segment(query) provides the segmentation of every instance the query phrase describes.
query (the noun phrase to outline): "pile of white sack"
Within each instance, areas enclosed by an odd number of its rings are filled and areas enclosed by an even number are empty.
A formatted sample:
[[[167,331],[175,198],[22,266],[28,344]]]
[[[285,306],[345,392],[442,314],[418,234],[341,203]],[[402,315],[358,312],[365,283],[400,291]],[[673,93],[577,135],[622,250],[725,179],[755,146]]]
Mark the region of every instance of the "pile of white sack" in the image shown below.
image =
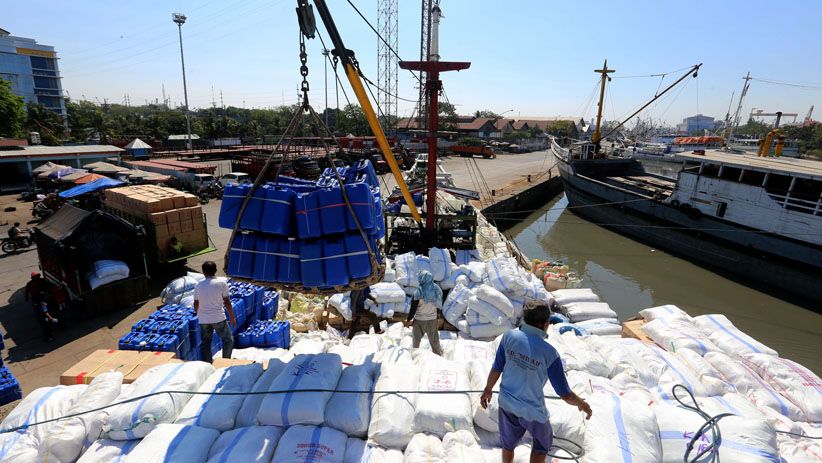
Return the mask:
[[[93,269],[86,273],[87,279],[92,290],[100,286],[120,280],[128,278],[131,271],[125,262],[116,260],[99,260],[93,262]]]
[[[188,272],[187,275],[176,279],[170,282],[161,292],[160,296],[162,304],[180,304],[187,307],[193,307],[194,295],[194,286],[205,278],[203,274],[194,272]]]
[[[291,349],[235,349],[234,356],[259,362],[217,369],[202,362],[167,364],[149,370],[130,385],[123,385],[120,373],[101,374],[91,384],[37,389],[28,395],[0,424],[2,430],[21,429],[0,434],[0,462],[120,462],[175,461],[197,463],[228,461],[340,463],[381,462],[491,462],[500,460],[499,409],[496,394],[487,410],[479,406],[479,392],[484,386],[502,336],[487,340],[472,339],[472,328],[485,325],[509,327],[520,314],[511,297],[527,297],[530,280],[507,272],[505,257],[478,265],[467,262],[452,293],[460,288],[471,295],[459,297],[464,306],[447,311],[457,324],[468,323],[468,331],[440,332],[443,357],[432,354],[426,339],[420,349],[411,349],[411,330],[400,323],[388,325],[383,334],[359,334],[349,341],[334,329],[295,334]],[[714,445],[712,434],[696,435],[706,420],[676,401],[672,389],[683,384],[707,415],[734,414],[717,422],[723,439],[716,444],[720,461],[769,462],[818,462],[822,449],[819,441],[805,436],[822,436],[822,379],[747,335],[720,314],[692,317],[673,305],[641,310],[652,344],[635,339],[595,335],[578,336],[563,323],[551,325],[545,339],[559,351],[570,387],[590,403],[594,414],[589,421],[576,409],[559,400],[549,382],[543,391],[555,436],[575,442],[585,451],[581,461],[592,463],[680,462],[692,440],[695,454]],[[579,323],[583,309],[574,303],[598,303],[597,295],[556,291],[553,295]],[[36,426],[29,425],[129,400],[136,399],[101,411]],[[528,461],[530,437],[516,449],[516,461]],[[387,298],[401,298],[396,287],[385,284],[376,290]],[[419,263],[415,256],[396,259],[408,267]],[[599,306],[587,306],[590,313],[605,314]],[[483,274],[479,281],[472,280],[470,270]],[[411,273],[394,268],[398,277]]]

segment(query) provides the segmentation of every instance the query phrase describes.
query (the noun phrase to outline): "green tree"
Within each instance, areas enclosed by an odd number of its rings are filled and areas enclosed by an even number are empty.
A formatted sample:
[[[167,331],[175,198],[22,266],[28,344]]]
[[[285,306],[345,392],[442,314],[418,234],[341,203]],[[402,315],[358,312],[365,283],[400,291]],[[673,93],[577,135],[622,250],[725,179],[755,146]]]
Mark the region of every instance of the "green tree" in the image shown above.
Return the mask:
[[[39,132],[41,140],[44,145],[54,146],[61,145],[66,136],[66,129],[63,119],[55,112],[39,104],[29,104],[26,125],[27,130]]]
[[[484,118],[498,119],[502,117],[501,116],[493,111],[485,109],[486,110],[479,110],[475,111],[474,116],[477,118],[483,117]]]
[[[1,78],[0,79],[0,136],[5,137],[17,137],[22,136],[22,132],[26,117],[25,105],[22,97],[13,94],[11,88],[11,83]]]
[[[350,133],[356,136],[365,136],[370,134],[370,128],[362,110],[359,105],[347,104],[341,112],[339,121],[338,122],[337,130],[346,134]]]
[[[770,125],[750,118],[747,123],[734,129],[734,135],[738,135],[762,138],[770,131],[774,128]]]
[[[448,102],[439,102],[438,108],[439,110],[439,130],[456,130],[459,118],[454,105]]]
[[[550,135],[572,137],[576,136],[576,127],[574,123],[570,121],[553,121],[548,125],[546,129],[546,133]]]

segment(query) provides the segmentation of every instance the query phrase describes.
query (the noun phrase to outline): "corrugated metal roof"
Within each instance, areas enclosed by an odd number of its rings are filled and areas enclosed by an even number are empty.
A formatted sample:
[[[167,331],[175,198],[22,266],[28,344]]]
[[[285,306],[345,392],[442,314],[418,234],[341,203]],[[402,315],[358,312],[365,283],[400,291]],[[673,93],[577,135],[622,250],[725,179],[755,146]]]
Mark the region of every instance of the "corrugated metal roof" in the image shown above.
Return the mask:
[[[109,154],[119,154],[125,150],[112,145],[87,145],[65,146],[46,146],[38,145],[36,146],[26,146],[21,149],[9,150],[0,150],[0,158],[29,157],[39,157],[60,155]]]
[[[136,138],[133,140],[124,147],[126,149],[152,149],[152,147],[140,139]]]
[[[727,165],[743,169],[751,169],[770,172],[790,174],[822,181],[822,162],[813,160],[784,157],[760,157],[752,155],[734,154],[707,149],[704,155],[689,153],[677,153],[674,157],[678,160],[685,160],[699,162],[704,162]]]
[[[134,166],[138,166],[155,168],[164,169],[170,171],[184,171],[187,169],[183,167],[162,164],[150,161],[128,161],[127,164]]]

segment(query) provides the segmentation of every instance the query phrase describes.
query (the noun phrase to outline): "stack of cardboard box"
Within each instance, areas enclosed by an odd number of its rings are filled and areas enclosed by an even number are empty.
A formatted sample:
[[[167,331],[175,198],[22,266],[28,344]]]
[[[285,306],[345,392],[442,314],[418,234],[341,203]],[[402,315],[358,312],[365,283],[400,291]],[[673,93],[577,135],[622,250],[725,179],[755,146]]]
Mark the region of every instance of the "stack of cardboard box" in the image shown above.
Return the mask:
[[[144,372],[155,366],[168,363],[178,363],[182,360],[174,359],[174,352],[161,352],[113,350],[102,349],[94,352],[64,372],[60,378],[60,385],[88,384],[99,375],[106,372],[118,371],[124,374],[124,383],[131,383]]]
[[[107,190],[105,194],[105,205],[111,208],[153,224],[158,247],[161,257],[168,257],[171,253],[169,242],[173,236],[181,243],[186,254],[208,248],[208,239],[202,209],[196,196],[174,189],[150,185],[139,185]]]

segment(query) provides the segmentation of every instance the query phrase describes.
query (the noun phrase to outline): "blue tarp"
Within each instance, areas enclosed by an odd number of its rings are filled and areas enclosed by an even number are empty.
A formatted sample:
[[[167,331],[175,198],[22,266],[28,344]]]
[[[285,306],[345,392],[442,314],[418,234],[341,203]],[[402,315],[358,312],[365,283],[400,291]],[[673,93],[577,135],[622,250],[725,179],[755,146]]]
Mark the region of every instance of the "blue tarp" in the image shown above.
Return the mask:
[[[91,182],[77,186],[59,193],[59,196],[65,198],[71,198],[102,189],[109,188],[116,186],[123,185],[125,182],[109,178],[101,178]]]

